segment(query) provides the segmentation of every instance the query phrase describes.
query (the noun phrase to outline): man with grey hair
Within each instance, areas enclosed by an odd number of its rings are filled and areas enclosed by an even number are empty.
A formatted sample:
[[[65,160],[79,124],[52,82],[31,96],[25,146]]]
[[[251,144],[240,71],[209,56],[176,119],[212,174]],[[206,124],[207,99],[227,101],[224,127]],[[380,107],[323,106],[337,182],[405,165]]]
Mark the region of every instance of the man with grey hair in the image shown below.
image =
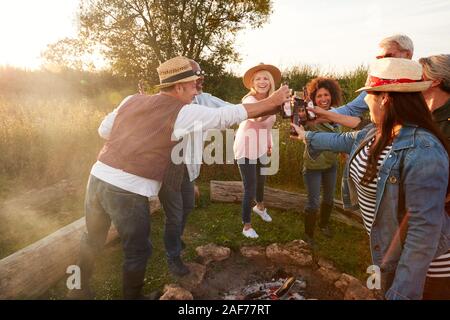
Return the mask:
[[[334,122],[353,128],[359,125],[361,115],[369,110],[367,105],[364,100],[367,93],[363,92],[352,101],[338,108],[328,111],[318,108],[314,111],[318,117],[318,121],[323,122]],[[412,40],[407,36],[403,34],[396,34],[382,39],[379,44],[379,51],[376,57],[378,59],[390,57],[397,58],[412,59],[414,48]]]
[[[412,40],[407,36],[403,34],[398,34],[382,39],[380,43],[379,42],[380,52],[376,57],[377,59],[389,57],[412,59],[413,54],[414,50],[414,46]]]

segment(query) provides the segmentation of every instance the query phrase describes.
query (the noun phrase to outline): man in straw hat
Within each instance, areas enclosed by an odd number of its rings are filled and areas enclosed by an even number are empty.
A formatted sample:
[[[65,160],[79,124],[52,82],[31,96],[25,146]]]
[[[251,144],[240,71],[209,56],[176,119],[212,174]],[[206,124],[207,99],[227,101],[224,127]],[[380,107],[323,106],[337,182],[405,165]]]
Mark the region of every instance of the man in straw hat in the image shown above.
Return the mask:
[[[363,221],[369,237],[371,254],[374,266],[379,266],[381,288],[386,299],[421,299],[428,281],[427,274],[439,271],[440,267],[432,266],[434,261],[443,266],[446,252],[449,248],[450,226],[450,217],[445,210],[445,200],[448,195],[449,179],[449,159],[450,147],[446,138],[433,121],[422,93],[429,88],[433,81],[423,81],[421,64],[407,59],[385,58],[373,62],[370,67],[367,85],[358,90],[367,92],[365,100],[369,107],[372,123],[360,131],[336,134],[305,131],[299,127],[295,126],[299,139],[304,140],[312,157],[325,150],[344,152],[349,154],[346,173],[352,196],[349,200],[359,203]],[[449,296],[449,287],[444,285],[446,278],[440,278],[434,284],[433,291],[440,296]]]
[[[198,105],[190,104],[197,93],[196,80],[200,77],[194,73],[189,59],[179,56],[162,63],[157,69],[160,80],[160,93],[150,96],[138,94],[124,100],[116,110],[116,116],[110,132],[101,132],[108,139],[99,154],[96,162],[92,168],[86,192],[85,209],[87,231],[82,238],[78,265],[81,271],[81,288],[71,290],[68,298],[89,298],[93,297],[89,287],[89,280],[93,272],[95,257],[104,244],[111,222],[113,222],[119,234],[124,252],[123,273],[123,295],[125,299],[144,299],[142,292],[147,262],[151,254],[152,248],[149,238],[150,232],[149,206],[148,197],[157,195],[170,162],[171,150],[184,135],[198,129],[198,123],[202,125],[201,129],[224,128],[240,122],[246,119],[277,112],[280,105],[290,98],[288,86],[283,86],[267,99],[255,104],[234,105],[227,108],[214,109]]]

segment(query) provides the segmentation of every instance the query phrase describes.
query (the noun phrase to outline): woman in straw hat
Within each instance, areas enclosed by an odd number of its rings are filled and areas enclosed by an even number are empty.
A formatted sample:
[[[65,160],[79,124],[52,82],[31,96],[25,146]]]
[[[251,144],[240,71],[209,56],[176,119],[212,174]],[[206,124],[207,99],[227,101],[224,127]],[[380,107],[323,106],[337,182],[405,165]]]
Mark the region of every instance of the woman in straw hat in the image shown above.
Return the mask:
[[[341,134],[322,133],[305,131],[300,127],[295,126],[299,139],[304,140],[311,154],[316,154],[324,149],[349,153],[348,176],[352,202],[359,204],[365,226],[370,238],[370,247],[374,265],[379,266],[381,273],[381,286],[387,299],[422,299],[430,263],[448,250],[450,242],[450,218],[445,211],[445,201],[449,187],[449,147],[446,139],[434,123],[421,92],[430,87],[431,81],[422,81],[422,69],[420,64],[411,60],[395,58],[385,58],[373,62],[369,71],[368,85],[358,90],[368,92],[365,100],[369,107],[372,124],[360,131]],[[449,288],[435,287],[435,291],[445,291]]]
[[[244,185],[244,195],[242,203],[242,220],[244,225],[242,233],[245,237],[257,239],[258,235],[251,225],[251,212],[252,210],[262,218],[265,222],[271,222],[272,220],[265,207],[263,201],[265,177],[262,173],[261,169],[267,162],[267,156],[270,156],[272,144],[272,136],[271,129],[276,120],[276,116],[273,115],[246,120],[241,122],[234,142],[234,153],[238,163],[239,169]],[[275,85],[279,83],[281,79],[281,71],[274,66],[262,63],[245,71],[243,79],[244,86],[251,91],[242,99],[242,103],[254,103],[264,99],[273,93],[275,89]],[[256,199],[256,204],[252,209],[251,202]]]

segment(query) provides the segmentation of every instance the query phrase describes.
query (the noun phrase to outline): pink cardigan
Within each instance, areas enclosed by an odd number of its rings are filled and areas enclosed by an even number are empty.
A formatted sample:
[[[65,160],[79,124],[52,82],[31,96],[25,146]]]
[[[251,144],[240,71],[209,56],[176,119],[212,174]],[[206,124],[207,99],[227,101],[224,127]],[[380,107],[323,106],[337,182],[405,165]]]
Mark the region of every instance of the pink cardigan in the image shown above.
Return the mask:
[[[262,118],[248,119],[240,123],[238,130],[236,134],[233,148],[235,157],[235,159],[246,158],[253,160],[255,160],[267,153],[268,149],[272,147],[272,128],[276,120],[276,115],[272,115],[262,121]],[[243,103],[253,103],[258,102],[254,96],[248,96],[243,101]]]

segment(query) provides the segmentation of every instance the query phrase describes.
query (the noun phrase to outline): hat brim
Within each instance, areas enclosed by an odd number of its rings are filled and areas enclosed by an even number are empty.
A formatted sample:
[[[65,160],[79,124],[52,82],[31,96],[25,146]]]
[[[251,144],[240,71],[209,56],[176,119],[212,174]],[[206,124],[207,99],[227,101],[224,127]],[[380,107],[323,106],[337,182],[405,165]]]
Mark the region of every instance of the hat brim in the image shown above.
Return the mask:
[[[278,86],[281,80],[281,71],[276,67],[272,65],[264,64],[260,64],[254,67],[253,67],[246,71],[243,77],[243,81],[244,85],[247,89],[251,89],[252,87],[252,78],[255,73],[259,71],[264,70],[268,71],[272,76],[274,79],[275,86]]]
[[[390,84],[374,87],[366,86],[359,89],[354,92],[369,91],[393,92],[419,92],[427,90],[431,86],[432,82],[433,81],[423,81],[419,82],[405,83],[394,84]]]
[[[184,83],[192,81],[195,81],[200,78],[199,76],[195,75],[182,79],[178,80],[174,82],[165,83],[161,84],[155,86],[155,88],[160,89],[169,87],[179,83]]]

